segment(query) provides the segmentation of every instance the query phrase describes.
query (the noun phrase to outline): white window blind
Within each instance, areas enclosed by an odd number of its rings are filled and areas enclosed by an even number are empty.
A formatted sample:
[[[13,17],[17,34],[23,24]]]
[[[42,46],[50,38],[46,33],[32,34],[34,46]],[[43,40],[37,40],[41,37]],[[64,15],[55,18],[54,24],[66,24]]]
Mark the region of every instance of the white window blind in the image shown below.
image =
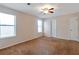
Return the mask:
[[[11,37],[16,35],[16,31],[15,30],[16,28],[15,15],[6,14],[4,13],[0,13],[0,38]]]

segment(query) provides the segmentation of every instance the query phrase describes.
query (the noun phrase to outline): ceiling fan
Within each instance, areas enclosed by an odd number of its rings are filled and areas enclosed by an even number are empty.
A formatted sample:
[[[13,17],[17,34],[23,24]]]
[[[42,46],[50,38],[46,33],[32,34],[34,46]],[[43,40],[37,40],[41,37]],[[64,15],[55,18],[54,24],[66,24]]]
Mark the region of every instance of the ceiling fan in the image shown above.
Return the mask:
[[[44,8],[41,8],[42,13],[46,14],[49,13],[54,13],[54,8],[42,7]],[[31,5],[31,3],[27,3],[27,5]]]
[[[54,13],[54,8],[51,8],[49,9],[48,10],[49,13]]]
[[[42,8],[41,11],[46,14],[49,13],[54,13],[54,8]]]

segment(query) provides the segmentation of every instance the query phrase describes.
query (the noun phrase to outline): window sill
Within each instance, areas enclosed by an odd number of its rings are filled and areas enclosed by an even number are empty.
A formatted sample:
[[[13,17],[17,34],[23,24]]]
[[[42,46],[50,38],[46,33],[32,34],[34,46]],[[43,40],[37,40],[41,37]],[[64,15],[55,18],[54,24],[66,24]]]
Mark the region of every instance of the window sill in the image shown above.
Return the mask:
[[[0,39],[6,39],[15,38],[17,36],[15,35],[16,36],[4,37],[0,37]]]

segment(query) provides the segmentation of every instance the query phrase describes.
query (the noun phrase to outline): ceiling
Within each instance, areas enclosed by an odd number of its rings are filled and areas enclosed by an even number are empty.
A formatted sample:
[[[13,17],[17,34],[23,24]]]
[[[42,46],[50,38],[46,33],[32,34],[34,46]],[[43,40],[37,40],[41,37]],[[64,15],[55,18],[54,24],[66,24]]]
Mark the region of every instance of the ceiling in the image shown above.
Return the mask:
[[[13,9],[18,11],[31,14],[40,18],[47,18],[54,17],[66,14],[72,13],[79,12],[79,4],[77,3],[31,3],[31,5],[27,5],[27,3],[0,3],[0,5]],[[49,6],[54,8],[54,13],[50,14],[45,14],[41,13],[40,9],[45,6]]]

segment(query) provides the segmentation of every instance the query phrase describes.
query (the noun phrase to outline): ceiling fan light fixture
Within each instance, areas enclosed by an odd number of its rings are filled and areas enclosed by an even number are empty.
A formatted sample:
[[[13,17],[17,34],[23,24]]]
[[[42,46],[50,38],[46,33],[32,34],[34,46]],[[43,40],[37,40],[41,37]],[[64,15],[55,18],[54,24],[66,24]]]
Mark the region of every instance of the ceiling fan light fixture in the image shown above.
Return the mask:
[[[41,8],[41,11],[46,14],[49,13],[54,13],[54,8]]]
[[[48,8],[41,8],[41,10],[42,12],[47,14],[48,12]]]

